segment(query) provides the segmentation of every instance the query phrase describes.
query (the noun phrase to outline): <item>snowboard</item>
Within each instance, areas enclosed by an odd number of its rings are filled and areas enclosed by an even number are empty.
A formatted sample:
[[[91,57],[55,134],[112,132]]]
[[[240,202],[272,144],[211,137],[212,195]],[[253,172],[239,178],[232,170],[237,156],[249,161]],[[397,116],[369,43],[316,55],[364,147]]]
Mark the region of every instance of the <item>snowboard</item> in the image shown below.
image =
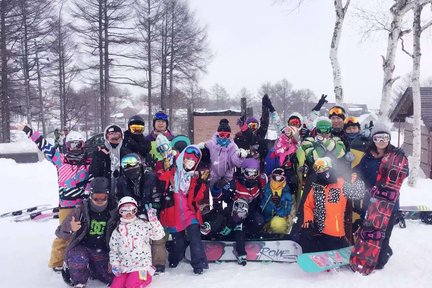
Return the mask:
[[[293,263],[297,261],[297,257],[302,253],[302,249],[300,245],[293,241],[289,240],[255,240],[246,242],[247,261],[268,262],[276,262]],[[206,240],[202,240],[207,258],[208,262],[229,262],[233,261],[237,262],[235,247],[235,241]],[[185,255],[186,260],[191,261],[190,247],[188,245]]]
[[[297,260],[297,263],[305,272],[314,273],[325,271],[338,268],[349,264],[350,258],[351,253],[353,246],[343,248],[334,250],[316,252],[304,253],[300,255]]]
[[[371,190],[371,198],[363,224],[357,233],[357,237],[354,246],[350,259],[350,265],[353,271],[356,271],[364,275],[368,275],[373,271],[377,263],[381,248],[382,241],[385,237],[386,230],[395,205],[399,198],[399,193],[401,185],[408,174],[408,161],[404,154],[392,152],[385,155],[382,160],[378,172],[376,185]]]
[[[401,206],[399,209],[398,216],[399,226],[402,228],[406,228],[406,224],[405,220],[408,219],[412,219],[416,220],[419,219],[423,222],[427,224],[432,224],[432,211],[428,206],[424,205],[418,205],[416,206]]]

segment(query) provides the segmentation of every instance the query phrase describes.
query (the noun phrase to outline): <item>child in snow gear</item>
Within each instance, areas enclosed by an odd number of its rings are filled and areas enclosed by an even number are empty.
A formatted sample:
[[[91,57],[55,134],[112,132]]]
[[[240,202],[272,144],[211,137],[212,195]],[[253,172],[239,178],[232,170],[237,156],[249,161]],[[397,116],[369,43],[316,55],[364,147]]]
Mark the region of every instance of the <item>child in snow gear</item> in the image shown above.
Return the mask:
[[[65,252],[66,263],[69,269],[70,279],[72,283],[76,287],[84,287],[89,279],[91,268],[92,276],[106,284],[110,284],[114,275],[108,271],[109,257],[109,240],[112,232],[116,225],[116,220],[117,208],[115,203],[109,196],[110,183],[108,179],[101,177],[97,177],[91,182],[90,189],[91,193],[89,199],[84,200],[84,202],[73,210],[57,229],[56,236],[69,242]]]
[[[170,267],[175,268],[183,258],[186,246],[186,231],[190,242],[191,252],[191,264],[195,274],[200,274],[209,267],[201,240],[200,227],[202,223],[202,217],[199,203],[204,197],[204,193],[207,188],[205,181],[202,180],[200,173],[196,171],[202,156],[200,149],[194,145],[190,145],[181,152],[175,161],[175,165],[166,171],[162,171],[160,177],[166,185],[173,185],[173,192],[170,196],[170,206],[165,203],[161,213],[161,224],[166,227],[172,236],[174,245],[169,251],[168,259]]]
[[[302,246],[304,253],[331,250],[342,248],[349,245],[345,237],[344,222],[344,216],[347,200],[347,198],[354,199],[361,199],[364,195],[364,182],[358,179],[354,175],[351,182],[344,181],[344,178],[337,178],[331,163],[331,159],[327,157],[317,159],[314,163],[313,168],[316,173],[316,181],[313,182],[311,189],[304,203],[304,216],[303,223],[299,232],[299,239],[298,243]]]
[[[145,124],[144,120],[140,115],[135,115],[130,118],[128,122],[127,129],[124,133],[123,145],[125,149],[129,150],[131,152],[138,153],[143,161],[149,162],[152,159],[146,159],[149,154],[151,149],[151,145],[150,141],[145,138],[143,132],[144,134]]]
[[[57,149],[43,138],[38,131],[33,131],[31,127],[25,124],[18,124],[17,129],[24,131],[31,140],[36,143],[37,147],[43,152],[47,160],[54,164],[57,170],[58,175],[59,209],[59,223],[61,224],[64,220],[72,211],[74,207],[82,202],[85,197],[85,193],[86,187],[91,179],[89,171],[90,164],[90,160],[84,152],[84,138],[79,132],[71,131],[67,136],[65,142],[65,153],[61,153],[59,149]],[[67,241],[57,238],[53,241],[49,266],[56,271],[62,271],[63,259],[64,252],[67,246]]]
[[[288,230],[288,217],[291,211],[292,205],[292,198],[289,187],[287,184],[284,169],[280,168],[275,168],[270,175],[270,181],[265,186],[263,190],[263,196],[260,205],[264,219],[268,226],[267,230],[272,233],[286,234]]]
[[[148,211],[146,207],[150,207],[155,209],[159,213],[161,208],[162,194],[157,188],[157,179],[155,174],[146,165],[141,159],[137,153],[130,153],[122,157],[121,164],[121,175],[118,180],[117,185],[118,190],[117,199],[127,196],[134,198],[137,202],[138,214],[140,218],[144,218]],[[165,246],[166,242],[164,237],[163,239],[151,241],[152,254],[153,264],[156,268],[156,272],[161,273],[165,271],[166,251]]]
[[[152,266],[152,262],[150,242],[152,240],[156,241],[162,239],[165,234],[163,228],[158,220],[155,208],[149,208],[147,212],[148,221],[144,221],[136,216],[138,209],[138,205],[134,198],[126,196],[119,200],[118,207],[118,212],[120,215],[120,222],[117,227],[113,232],[109,243],[110,249],[109,255],[112,271],[115,276],[110,287],[113,288],[139,287],[143,288],[148,286],[152,282],[152,277],[155,271]]]

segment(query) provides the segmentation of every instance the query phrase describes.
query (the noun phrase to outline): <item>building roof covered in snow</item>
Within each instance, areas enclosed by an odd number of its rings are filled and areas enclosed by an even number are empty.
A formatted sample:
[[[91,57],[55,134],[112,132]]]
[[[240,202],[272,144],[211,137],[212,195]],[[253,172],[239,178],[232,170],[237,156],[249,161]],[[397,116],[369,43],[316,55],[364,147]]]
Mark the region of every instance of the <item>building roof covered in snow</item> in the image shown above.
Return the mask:
[[[412,88],[408,87],[398,101],[397,100],[396,106],[390,115],[390,120],[394,122],[405,122],[407,117],[413,116],[413,105]],[[420,87],[421,101],[421,118],[429,131],[432,131],[432,87]]]

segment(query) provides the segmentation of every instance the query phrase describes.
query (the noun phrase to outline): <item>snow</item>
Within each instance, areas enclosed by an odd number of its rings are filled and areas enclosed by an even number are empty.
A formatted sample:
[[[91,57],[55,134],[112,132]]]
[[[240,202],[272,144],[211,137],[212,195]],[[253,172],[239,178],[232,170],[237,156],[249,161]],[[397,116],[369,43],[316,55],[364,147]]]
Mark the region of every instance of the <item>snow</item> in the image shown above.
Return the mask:
[[[155,277],[151,287],[155,288],[162,287],[201,287],[216,288],[243,287],[247,288],[262,287],[280,288],[285,287],[330,287],[335,288],[354,287],[431,287],[432,280],[429,257],[424,257],[430,254],[430,241],[432,237],[432,226],[426,225],[419,221],[407,220],[407,229],[394,228],[391,243],[394,253],[385,269],[368,276],[362,276],[345,269],[317,274],[309,274],[302,271],[296,264],[260,263],[249,263],[244,267],[234,263],[210,264],[210,269],[199,276],[194,275],[190,265],[184,261],[175,269],[167,268],[167,272]],[[55,229],[58,224],[56,220],[36,223],[32,222],[15,223],[5,218],[0,220],[0,252],[1,258],[0,287],[45,287],[49,288],[68,287],[63,282],[60,275],[50,270],[47,265]],[[55,168],[47,161],[31,164],[17,164],[12,160],[0,159],[0,180],[2,184],[2,200],[0,204],[0,213],[41,204],[57,204],[57,177]],[[432,207],[432,179],[419,179],[417,188],[409,188],[404,182],[401,195],[401,205],[423,204]],[[90,281],[88,287],[105,287],[100,282]]]

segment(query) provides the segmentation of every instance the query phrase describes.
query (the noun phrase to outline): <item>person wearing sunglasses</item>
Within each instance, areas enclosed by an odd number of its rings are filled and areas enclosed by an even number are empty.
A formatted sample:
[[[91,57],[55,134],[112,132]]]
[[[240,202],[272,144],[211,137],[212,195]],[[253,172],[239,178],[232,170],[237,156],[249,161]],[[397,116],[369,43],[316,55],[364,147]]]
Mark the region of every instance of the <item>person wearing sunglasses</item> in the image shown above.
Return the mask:
[[[90,184],[90,195],[88,199],[84,200],[82,204],[77,206],[56,230],[56,236],[69,242],[65,251],[65,258],[68,269],[68,280],[64,274],[64,280],[75,287],[85,287],[91,274],[96,279],[106,284],[111,284],[114,276],[109,268],[109,241],[112,233],[116,226],[117,218],[117,207],[113,197],[109,197],[110,182],[107,178],[101,177],[95,177]]]
[[[347,247],[348,243],[345,236],[344,219],[347,199],[363,199],[365,188],[364,182],[354,175],[350,181],[346,181],[341,177],[337,177],[335,170],[332,166],[332,160],[328,157],[317,158],[313,165],[313,168],[316,174],[316,178],[313,182],[303,206],[304,213],[301,228],[294,237],[302,247],[303,253],[332,250]]]
[[[149,155],[151,148],[151,142],[144,137],[145,123],[143,118],[138,115],[133,115],[129,120],[127,125],[127,129],[124,133],[123,146],[126,149],[130,151],[128,152],[138,153],[143,160],[150,161],[147,157]]]
[[[289,228],[288,217],[291,211],[293,201],[290,189],[288,185],[284,169],[280,168],[275,168],[271,173],[269,178],[270,180],[265,186],[263,190],[263,196],[260,203],[260,207],[266,223],[264,229],[269,232],[272,233],[286,234]]]
[[[109,242],[110,248],[109,256],[111,268],[115,276],[110,287],[114,288],[135,287],[145,288],[151,283],[155,271],[152,264],[151,242],[161,240],[165,235],[164,230],[156,215],[157,213],[154,208],[150,208],[147,212],[147,222],[137,217],[138,209],[138,204],[133,197],[125,196],[120,199],[118,203],[118,212],[120,219],[118,225],[112,234]]]
[[[373,189],[377,184],[378,179],[386,175],[379,175],[380,166],[384,158],[392,157],[395,155],[406,157],[403,150],[394,146],[390,143],[391,139],[391,133],[389,128],[385,125],[381,123],[376,123],[371,130],[372,143],[362,158],[355,170],[364,181],[366,185],[366,193],[361,206],[355,206],[354,210],[361,214],[362,219],[364,219],[370,201],[372,188]],[[399,207],[399,199],[394,206],[390,217],[389,218],[387,227],[384,238],[382,241],[381,248],[377,264],[375,269],[382,269],[386,264],[393,253],[393,252],[389,244],[393,227],[397,218]],[[408,163],[404,168],[406,172],[398,175],[398,180],[401,184],[406,176],[408,178]],[[399,194],[399,190],[393,191]]]
[[[91,160],[85,152],[85,144],[83,135],[77,131],[70,131],[66,137],[65,144],[65,153],[61,152],[60,147],[56,147],[50,144],[38,131],[34,131],[29,125],[22,123],[16,125],[17,129],[22,131],[37,145],[38,149],[42,151],[46,159],[54,165],[57,171],[58,179],[59,215],[59,223],[61,224],[64,220],[72,211],[75,206],[81,203],[86,196],[86,189],[93,178],[90,174],[90,166]],[[56,272],[62,271],[64,259],[64,251],[67,245],[67,241],[57,237],[52,244],[51,254],[48,266]]]
[[[201,179],[201,175],[197,169],[202,157],[201,150],[195,145],[189,145],[182,151],[176,159],[174,167],[160,176],[165,188],[173,192],[168,195],[172,200],[165,199],[160,216],[161,223],[168,231],[172,236],[174,244],[169,251],[168,260],[170,268],[175,268],[183,258],[186,247],[186,232],[190,241],[191,253],[191,264],[194,274],[202,274],[204,269],[208,269],[207,259],[201,239],[200,226],[203,223],[200,205],[204,198],[204,194],[207,189],[206,182]]]
[[[255,117],[248,117],[248,118],[244,115],[239,119],[238,123],[241,130],[234,137],[234,141],[238,147],[243,149],[247,151],[249,156],[263,161],[268,151],[267,147],[267,143],[265,139],[268,130],[270,113],[276,112],[269,97],[266,93],[262,99],[262,112],[261,117],[259,122]]]

